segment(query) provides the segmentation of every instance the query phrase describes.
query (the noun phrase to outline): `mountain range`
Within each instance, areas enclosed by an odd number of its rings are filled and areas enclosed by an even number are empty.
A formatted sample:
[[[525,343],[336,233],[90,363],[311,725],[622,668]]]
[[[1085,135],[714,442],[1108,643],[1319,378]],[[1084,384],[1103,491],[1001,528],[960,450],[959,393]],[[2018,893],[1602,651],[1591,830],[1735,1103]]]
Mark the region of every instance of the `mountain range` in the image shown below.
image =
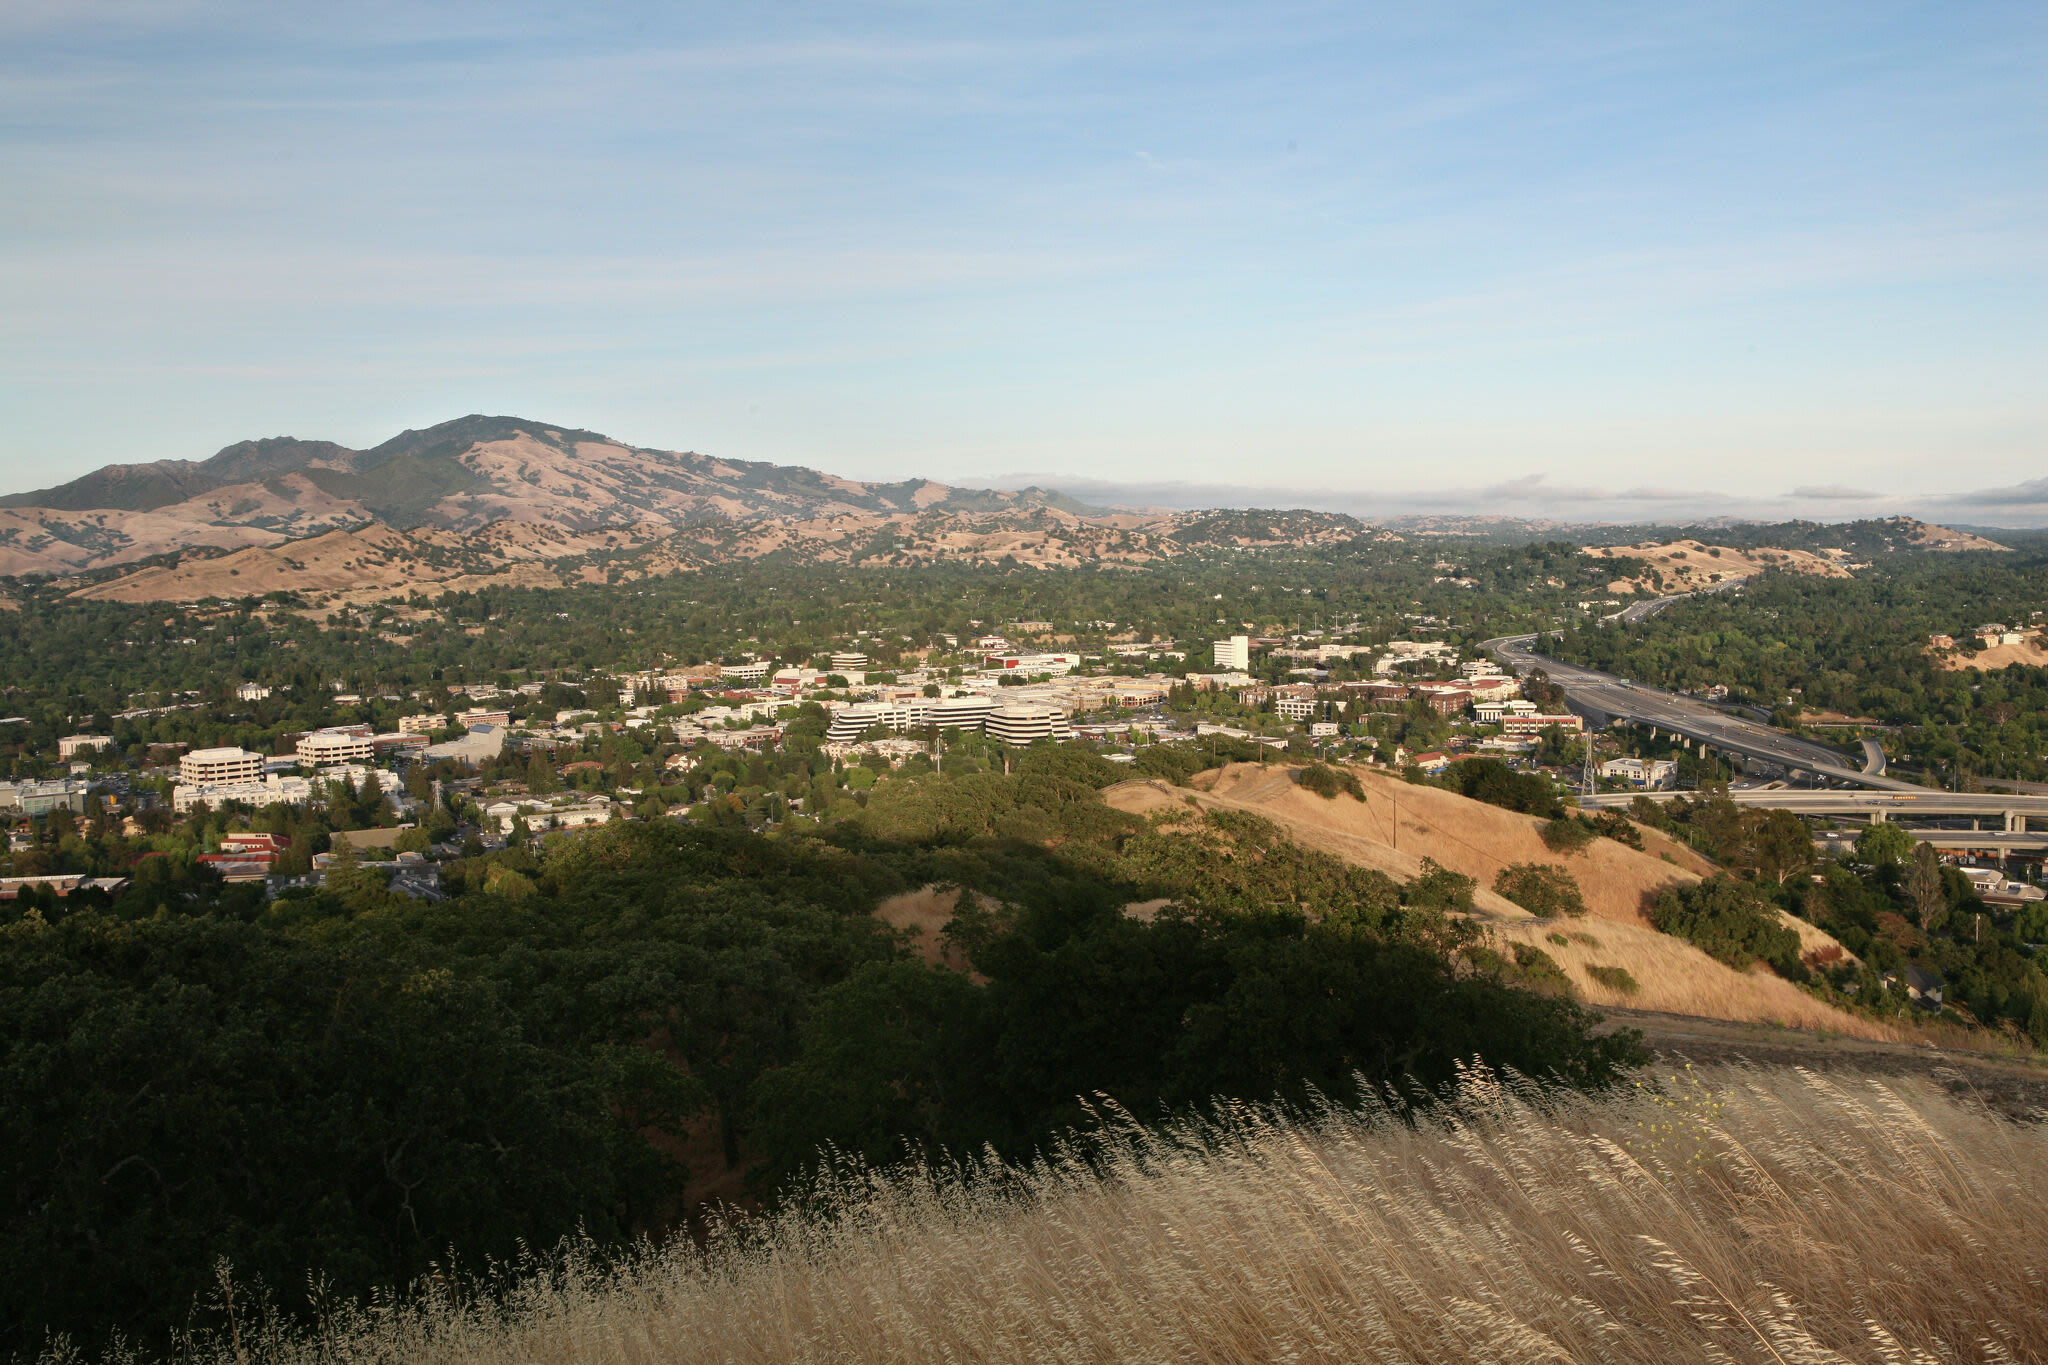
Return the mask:
[[[923,479],[874,484],[795,467],[633,446],[598,433],[511,417],[473,415],[398,435],[368,450],[284,436],[236,443],[205,459],[108,466],[57,487],[0,497],[0,577],[55,577],[81,598],[184,601],[288,591],[330,602],[372,600],[418,588],[615,582],[770,556],[810,563],[916,564],[982,560],[1040,567],[1143,564],[1201,549],[1331,545],[1367,536],[1529,538],[1553,525],[1490,517],[1411,518],[1374,527],[1346,514],[1301,510],[1136,510],[1091,507],[1054,490],[965,489]],[[1727,529],[1739,543],[1869,554],[1899,549],[2003,549],[1996,542],[1903,518],[1835,528],[1802,523]]]
[[[1369,528],[1350,516],[1312,512],[1135,512],[1090,507],[1055,491],[966,489],[921,479],[872,484],[804,468],[632,446],[597,433],[516,418],[473,415],[397,436],[369,450],[289,437],[239,442],[204,460],[107,466],[61,486],[0,498],[0,576],[91,574],[80,594],[140,600],[286,590],[348,595],[428,582],[512,581],[533,584],[658,573],[777,553],[814,562],[1000,560],[1043,565],[1151,561],[1202,544],[1313,544],[1353,538]],[[93,572],[131,565],[131,572],[112,578]]]

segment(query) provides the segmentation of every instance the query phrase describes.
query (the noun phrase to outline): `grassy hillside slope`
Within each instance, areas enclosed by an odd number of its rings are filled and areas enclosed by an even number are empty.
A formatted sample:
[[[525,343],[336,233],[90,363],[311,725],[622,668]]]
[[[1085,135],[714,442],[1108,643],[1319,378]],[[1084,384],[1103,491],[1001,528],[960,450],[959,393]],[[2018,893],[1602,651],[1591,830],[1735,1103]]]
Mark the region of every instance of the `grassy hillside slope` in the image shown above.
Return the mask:
[[[558,1265],[511,1280],[505,1299],[462,1299],[442,1286],[411,1305],[333,1319],[315,1334],[259,1336],[250,1323],[191,1360],[607,1364],[611,1362],[1216,1362],[1719,1361],[2041,1360],[2048,1348],[2040,1297],[2048,1256],[2048,1135],[1916,1082],[1892,1085],[1776,1070],[1713,1069],[1605,1098],[1529,1098],[1480,1074],[1469,1078],[1455,1112],[1407,1125],[1381,1110],[1290,1125],[1247,1111],[1229,1126],[1157,1135],[1126,1127],[1081,1159],[953,1175],[913,1171],[845,1177],[814,1201],[695,1249],[685,1243],[620,1263]]]
[[[1563,856],[1547,850],[1538,832],[1542,820],[1362,768],[1355,771],[1369,798],[1362,804],[1347,796],[1326,800],[1296,785],[1293,768],[1234,763],[1181,789],[1159,781],[1133,781],[1108,788],[1103,799],[1114,808],[1142,814],[1183,804],[1250,811],[1279,823],[1297,842],[1405,881],[1419,874],[1423,857],[1478,880],[1475,907],[1488,927],[1505,940],[1538,946],[1557,960],[1582,998],[1595,1006],[1626,1006],[1701,1017],[1822,1029],[1888,1040],[1896,1031],[1823,1004],[1764,968],[1739,973],[1686,943],[1650,928],[1641,908],[1665,886],[1692,882],[1713,869],[1705,859],[1653,831],[1644,829],[1645,852],[1599,838],[1582,854]],[[1563,865],[1578,882],[1590,911],[1580,922],[1537,920],[1489,889],[1502,867],[1529,862]],[[1624,967],[1639,985],[1633,994],[1591,977],[1590,967]],[[1810,947],[1834,943],[1830,935],[1786,916]],[[1560,945],[1550,935],[1568,935]]]

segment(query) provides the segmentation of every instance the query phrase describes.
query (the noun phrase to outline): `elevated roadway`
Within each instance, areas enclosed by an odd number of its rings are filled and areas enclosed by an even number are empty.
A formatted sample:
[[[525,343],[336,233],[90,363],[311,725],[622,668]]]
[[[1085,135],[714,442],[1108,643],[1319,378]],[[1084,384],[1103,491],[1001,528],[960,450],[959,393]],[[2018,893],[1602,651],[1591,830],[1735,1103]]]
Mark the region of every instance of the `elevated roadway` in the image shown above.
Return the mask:
[[[1895,791],[1924,792],[1928,789],[1869,770],[1869,763],[1858,765],[1837,750],[1747,718],[1729,714],[1698,701],[1660,689],[1638,685],[1609,674],[1553,660],[1535,652],[1536,635],[1490,639],[1483,646],[1521,677],[1541,668],[1562,689],[1574,709],[1599,726],[1616,719],[1645,724],[1711,748],[1849,784]],[[1648,608],[1677,599],[1661,599],[1640,605]]]
[[[1872,821],[1964,819],[1993,823],[1997,832],[2027,834],[2030,820],[2048,823],[2048,796],[1989,793],[1951,793],[1925,788],[1910,791],[1872,790],[1807,790],[1783,788],[1775,789],[1731,789],[1728,796],[1736,805],[1788,810],[1801,815],[1864,818]],[[1626,808],[1639,794],[1659,803],[1686,795],[1678,792],[1604,793],[1580,798],[1581,806]]]

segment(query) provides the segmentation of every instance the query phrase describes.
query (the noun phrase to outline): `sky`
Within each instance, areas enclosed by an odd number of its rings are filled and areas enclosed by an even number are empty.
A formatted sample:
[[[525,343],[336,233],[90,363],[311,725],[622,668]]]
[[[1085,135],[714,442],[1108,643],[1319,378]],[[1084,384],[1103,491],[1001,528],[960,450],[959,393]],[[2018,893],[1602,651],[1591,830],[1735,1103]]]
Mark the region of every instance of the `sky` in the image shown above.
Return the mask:
[[[1903,509],[1983,525],[2048,522],[2048,5],[2019,3],[1078,5],[213,4],[192,0],[5,0],[0,23],[0,492],[49,485],[109,462],[202,457],[237,439],[284,434],[361,446],[467,412],[516,414],[652,446],[811,466],[856,477],[1045,486],[1128,502],[1311,504],[1363,511],[1482,511],[1624,520],[1786,513],[1841,519]]]

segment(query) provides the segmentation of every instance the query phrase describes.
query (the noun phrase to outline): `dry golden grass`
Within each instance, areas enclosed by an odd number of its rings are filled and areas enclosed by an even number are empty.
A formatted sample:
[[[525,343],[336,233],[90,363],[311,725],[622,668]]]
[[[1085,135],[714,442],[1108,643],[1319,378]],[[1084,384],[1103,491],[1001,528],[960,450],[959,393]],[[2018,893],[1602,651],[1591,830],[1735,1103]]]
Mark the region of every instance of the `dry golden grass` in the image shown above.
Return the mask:
[[[1834,1080],[1803,1072],[1731,1068],[1681,1073],[1662,1085],[1604,1098],[1549,1097],[1472,1074],[1451,1113],[1406,1126],[1387,1111],[1335,1112],[1295,1125],[1242,1109],[1225,1125],[1154,1136],[1125,1125],[1100,1148],[1024,1169],[993,1167],[961,1177],[918,1171],[847,1174],[820,1207],[736,1226],[707,1251],[680,1244],[607,1268],[576,1259],[515,1279],[495,1300],[441,1291],[294,1334],[243,1322],[237,1337],[188,1352],[191,1361],[596,1365],[665,1362],[1675,1362],[2042,1361],[2048,1348],[2048,1136],[1921,1083]]]
[[[1547,849],[1538,831],[1545,822],[1434,787],[1414,785],[1381,771],[1352,766],[1369,799],[1362,804],[1346,796],[1326,800],[1298,786],[1287,766],[1245,763],[1197,777],[1195,790],[1142,780],[1106,788],[1103,799],[1115,808],[1140,812],[1180,805],[1192,797],[1199,806],[1247,810],[1282,824],[1296,841],[1406,881],[1418,874],[1423,857],[1476,879],[1484,893],[1476,900],[1480,909],[1512,916],[1520,911],[1488,890],[1501,870],[1512,863],[1553,862],[1565,866],[1579,883],[1593,917],[1641,924],[1644,901],[1666,886],[1689,883],[1712,871],[1712,865],[1688,848],[1645,829],[1645,852],[1605,839],[1596,840],[1584,853],[1563,857]]]
[[[884,899],[873,911],[874,916],[895,929],[908,935],[911,946],[928,965],[941,965],[962,969],[965,964],[942,936],[953,917],[962,891],[957,887],[927,886]]]
[[[1579,997],[1590,1005],[1625,1007],[1729,1021],[1767,1023],[1883,1041],[1898,1041],[1907,1036],[1895,1027],[1829,1006],[1763,967],[1740,973],[1721,964],[1686,942],[1651,929],[1593,920],[1521,920],[1488,920],[1487,927],[1501,939],[1535,945],[1551,955],[1565,971]],[[1588,976],[1587,967],[1616,966],[1626,969],[1639,985],[1636,994],[1625,994]],[[1553,933],[1568,938],[1562,946],[1551,939]]]
[[[1767,971],[1737,972],[1697,949],[1650,927],[1640,908],[1664,886],[1692,883],[1713,867],[1691,850],[1644,829],[1646,852],[1600,838],[1582,855],[1561,856],[1548,850],[1537,833],[1542,821],[1365,768],[1354,768],[1369,796],[1364,806],[1346,796],[1327,801],[1297,786],[1284,765],[1235,764],[1196,778],[1196,791],[1151,781],[1123,782],[1104,791],[1110,805],[1138,813],[1178,807],[1191,799],[1199,806],[1250,811],[1277,822],[1299,843],[1404,880],[1417,876],[1423,856],[1477,879],[1476,916],[1502,938],[1539,945],[1558,959],[1583,999],[1595,1005],[1624,1006],[1724,1020],[1824,1029],[1856,1037],[1893,1040],[1898,1030],[1827,1005]],[[1579,884],[1590,913],[1584,921],[1538,921],[1489,889],[1501,869],[1519,861],[1563,866]],[[1639,982],[1639,993],[1628,997],[1586,976],[1586,966],[1624,966]],[[1600,950],[1550,944],[1549,932],[1586,931],[1603,942]],[[1780,917],[1801,934],[1803,949],[1834,945],[1834,938],[1804,921]]]

